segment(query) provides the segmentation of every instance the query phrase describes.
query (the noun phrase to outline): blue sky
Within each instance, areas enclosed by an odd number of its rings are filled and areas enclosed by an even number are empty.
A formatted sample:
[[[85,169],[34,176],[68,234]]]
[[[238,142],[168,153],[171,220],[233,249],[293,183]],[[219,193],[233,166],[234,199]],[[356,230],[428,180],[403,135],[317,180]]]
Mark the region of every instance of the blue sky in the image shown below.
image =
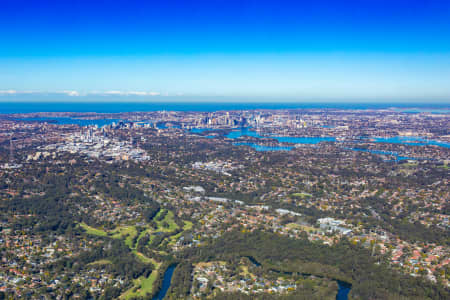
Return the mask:
[[[255,101],[287,100],[292,101],[326,100],[333,101],[421,101],[450,102],[450,1],[407,1],[362,0],[334,1],[244,1],[223,0],[195,1],[82,1],[40,1],[0,0],[0,101],[51,100],[107,100],[112,99],[158,101],[166,99],[209,99],[214,96]]]

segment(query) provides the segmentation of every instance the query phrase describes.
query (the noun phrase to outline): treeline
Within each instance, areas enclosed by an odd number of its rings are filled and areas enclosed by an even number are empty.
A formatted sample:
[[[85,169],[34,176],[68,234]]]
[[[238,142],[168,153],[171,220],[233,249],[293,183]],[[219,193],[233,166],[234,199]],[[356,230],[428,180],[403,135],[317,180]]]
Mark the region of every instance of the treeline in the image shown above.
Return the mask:
[[[190,295],[191,287],[193,283],[192,280],[193,265],[189,262],[185,261],[179,263],[174,271],[171,282],[171,286],[166,295],[166,299],[180,299],[181,296],[187,298],[192,295]]]
[[[393,219],[390,205],[384,200],[377,197],[368,197],[362,200],[362,205],[367,207],[368,206],[373,207],[378,213],[380,217],[379,219],[369,218],[364,219],[364,223],[373,225],[373,227],[379,226],[390,232],[397,234],[403,239],[414,243],[418,241],[425,242],[436,243],[442,245],[450,245],[450,230],[442,229],[436,226],[426,226],[417,221],[413,223],[405,218],[410,214],[406,212],[404,217],[398,216]]]
[[[112,174],[108,174],[96,177],[93,186],[96,192],[103,195],[117,199],[120,199],[121,202],[127,205],[131,205],[137,203],[150,203],[154,202],[150,197],[146,196],[142,190],[136,188],[125,182],[125,183],[121,181],[121,178]]]
[[[437,244],[450,246],[450,230],[445,230],[435,226],[428,227],[422,224],[418,221],[412,223],[408,221],[397,220],[393,220],[389,219],[389,225],[393,228],[392,232],[399,234],[400,238],[414,242],[418,241],[425,242],[437,243]]]
[[[57,262],[53,265],[55,271],[67,269],[76,272],[86,268],[100,268],[115,276],[119,276],[128,280],[136,279],[140,276],[149,276],[153,269],[153,264],[149,263],[144,263],[137,258],[132,252],[129,247],[125,244],[123,240],[110,238],[105,238],[105,242],[89,250],[81,252],[80,254],[72,259],[64,259]],[[97,261],[102,261],[103,263],[96,265]]]
[[[214,297],[215,300],[252,300],[256,299],[261,300],[336,300],[336,290],[332,289],[327,289],[319,291],[313,290],[298,289],[293,291],[288,294],[271,294],[267,293],[259,294],[252,294],[248,295],[243,293],[235,292],[231,292],[229,293],[218,291]]]
[[[225,234],[214,243],[205,247],[184,250],[180,255],[180,259],[195,262],[217,260],[229,260],[237,256],[252,256],[268,270],[273,268],[286,272],[310,273],[314,275],[327,277],[333,279],[342,279],[352,284],[351,296],[356,299],[393,299],[401,297],[428,299],[449,299],[450,295],[448,289],[442,286],[434,284],[423,278],[417,278],[400,274],[390,268],[381,257],[372,257],[369,251],[344,239],[336,245],[328,246],[317,243],[312,243],[305,239],[296,240],[274,234],[261,232],[245,233],[234,231]]]
[[[72,206],[74,204],[67,201],[68,192],[63,188],[51,188],[47,190],[45,195],[41,196],[38,195],[26,198],[20,197],[15,197],[5,203],[5,208],[10,212],[18,214],[26,214],[32,216],[29,218],[18,218],[14,220],[13,228],[16,229],[26,228],[36,232],[41,232],[52,231],[58,234],[63,234],[68,230],[74,231],[75,229],[78,218],[77,214],[73,213]]]

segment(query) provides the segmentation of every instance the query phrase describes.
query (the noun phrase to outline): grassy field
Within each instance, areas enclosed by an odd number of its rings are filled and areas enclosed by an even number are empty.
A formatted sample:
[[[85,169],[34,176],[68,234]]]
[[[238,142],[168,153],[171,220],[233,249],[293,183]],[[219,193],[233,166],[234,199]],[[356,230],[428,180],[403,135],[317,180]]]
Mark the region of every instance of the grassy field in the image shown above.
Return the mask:
[[[313,196],[312,195],[308,193],[300,192],[301,193],[296,193],[292,194],[292,196],[297,197],[305,198],[309,197]]]
[[[134,286],[124,293],[120,298],[123,299],[129,299],[135,297],[145,297],[147,293],[151,294],[153,290],[153,284],[156,279],[158,274],[158,270],[157,269],[153,270],[149,277],[148,278],[142,276],[138,278],[133,281]]]
[[[136,250],[131,251],[134,253],[139,260],[145,263],[152,263],[155,267],[156,268],[160,268],[158,267],[162,264],[158,262],[155,259],[151,258],[148,257],[141,253],[136,251]]]
[[[118,227],[113,230],[107,232],[103,230],[92,227],[84,223],[81,223],[80,226],[84,228],[88,234],[105,237],[109,236],[113,238],[125,238],[125,243],[132,251],[137,246],[132,243],[137,234],[137,230],[135,226],[124,226]],[[156,229],[149,228],[149,227],[140,233],[137,239],[137,243],[146,234],[150,234],[150,243],[153,237],[152,233],[157,231],[168,232],[172,232],[179,228],[178,227],[174,220],[174,216],[173,212],[169,210],[162,221],[156,221],[157,227]],[[189,221],[185,221],[182,229],[185,231],[191,229],[193,225],[193,223]],[[170,243],[173,243],[181,236],[182,232],[170,237]],[[155,219],[161,214],[162,210],[156,215]],[[163,226],[164,222],[168,224],[168,228]]]
[[[151,294],[153,290],[153,284],[157,277],[161,262],[158,262],[154,259],[146,256],[136,250],[137,243],[133,244],[134,239],[138,233],[135,226],[121,226],[108,231],[92,227],[84,223],[80,223],[80,226],[85,230],[87,234],[104,237],[108,236],[117,239],[124,239],[125,244],[127,245],[138,259],[144,263],[152,263],[155,268],[148,277],[141,276],[133,281],[133,287],[128,290],[120,296],[120,299],[130,299],[136,297],[140,297],[145,298],[147,294]],[[163,220],[157,222],[156,219],[163,211],[162,209],[154,219],[158,228],[154,229],[147,225],[137,238],[137,242],[146,234],[150,234],[150,243],[155,235],[151,233],[162,231],[165,232],[172,232],[178,229],[178,225],[175,223],[173,211],[168,210]],[[193,223],[189,221],[184,221],[183,232],[170,236],[169,239],[170,244],[175,243],[185,230],[189,230],[193,227]],[[104,265],[112,263],[108,260],[103,259],[91,263],[91,265]],[[168,254],[162,251],[161,251],[157,251],[162,255]],[[163,223],[167,223],[168,226],[164,227]]]
[[[136,250],[137,242],[148,233],[150,236],[150,243],[155,235],[151,233],[158,232],[172,232],[178,229],[178,225],[175,223],[173,211],[168,210],[163,220],[156,222],[156,218],[159,217],[163,210],[161,210],[155,218],[157,229],[154,229],[147,225],[143,231],[138,236],[136,244],[133,243],[134,238],[137,236],[138,232],[135,226],[121,226],[109,231],[106,231],[92,227],[82,222],[80,226],[85,229],[87,234],[89,234],[104,237],[108,236],[117,239],[124,239],[125,244],[127,245],[138,259],[144,263],[152,263],[156,268],[148,278],[140,277],[133,282],[134,286],[123,294],[120,298],[127,299],[134,297],[145,297],[146,294],[152,292],[152,285],[157,275],[157,271],[161,264],[152,258],[146,256]],[[175,235],[169,236],[169,244],[175,243],[183,233],[183,232],[192,228],[194,223],[184,220],[183,231]],[[111,263],[108,260],[100,260],[93,263],[98,265]],[[166,255],[167,253],[163,251],[157,251],[162,255]],[[163,223],[167,223],[168,226],[164,227]]]
[[[181,237],[184,232],[185,231],[191,229],[193,225],[193,223],[189,221],[184,221],[183,231],[178,233],[179,234],[173,235],[169,238],[169,243],[167,244],[171,245],[175,244],[176,241]]]
[[[80,223],[80,226],[84,229],[85,229],[87,234],[95,235],[105,237],[111,235],[112,238],[121,238],[126,237],[125,243],[131,248],[132,239],[134,238],[137,233],[135,226],[125,226],[119,227],[113,230],[108,232],[101,229],[95,228],[88,225],[84,223]]]
[[[139,243],[140,239],[144,237],[147,234],[151,235],[149,236],[152,237],[151,232],[152,234],[152,230],[149,227],[148,229],[146,229],[141,232],[136,240],[136,242],[135,249]]]
[[[241,271],[240,274],[245,277],[251,276],[250,277],[253,279],[257,278],[256,277],[253,273],[249,272],[248,267],[246,266],[240,266]]]
[[[418,162],[407,162],[409,163],[404,163],[400,165],[403,167],[416,167],[418,164]]]
[[[103,231],[103,230],[92,227],[88,225],[83,222],[84,223],[80,223],[80,226],[87,231],[85,232],[92,235],[100,236],[104,237],[108,235],[107,232]]]
[[[286,226],[291,229],[296,229],[305,231],[309,232],[313,231],[317,231],[318,229],[311,227],[302,225],[295,223],[290,223],[286,225]]]
[[[192,222],[188,221],[184,221],[183,231],[184,230],[188,230],[192,228],[193,224]]]
[[[162,263],[158,262],[151,258],[149,258],[142,254],[134,250],[133,249],[133,253],[142,261],[146,263],[152,263],[155,269],[153,270],[151,274],[147,277],[142,276],[134,280],[133,281],[133,287],[128,290],[120,296],[120,299],[128,299],[136,297],[141,297],[146,298],[147,293],[151,294],[153,290],[153,284],[156,279],[158,275],[159,268],[161,267]]]
[[[121,238],[125,237],[125,244],[130,248],[134,248],[133,241],[134,237],[137,235],[137,231],[135,226],[125,226],[117,228],[111,233],[113,233],[112,237],[115,238]]]
[[[156,221],[158,227],[157,231],[161,231],[170,232],[176,230],[178,227],[176,223],[174,221],[174,215],[172,211],[168,211],[168,212],[162,221]],[[165,222],[170,226],[167,228],[162,225]]]
[[[107,265],[113,263],[109,260],[105,259],[100,259],[102,260],[98,260],[88,264],[89,265],[96,266]]]

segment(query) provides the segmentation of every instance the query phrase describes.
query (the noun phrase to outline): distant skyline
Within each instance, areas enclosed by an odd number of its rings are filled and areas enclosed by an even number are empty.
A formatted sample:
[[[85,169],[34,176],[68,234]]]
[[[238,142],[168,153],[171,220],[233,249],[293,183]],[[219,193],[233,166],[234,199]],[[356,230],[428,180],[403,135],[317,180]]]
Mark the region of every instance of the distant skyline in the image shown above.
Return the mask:
[[[219,101],[351,102],[388,101],[399,102],[431,102],[450,103],[450,1],[389,1],[385,0],[369,1],[358,0],[340,1],[244,1],[223,0],[194,1],[39,1],[0,0],[0,102],[31,101],[178,101]]]

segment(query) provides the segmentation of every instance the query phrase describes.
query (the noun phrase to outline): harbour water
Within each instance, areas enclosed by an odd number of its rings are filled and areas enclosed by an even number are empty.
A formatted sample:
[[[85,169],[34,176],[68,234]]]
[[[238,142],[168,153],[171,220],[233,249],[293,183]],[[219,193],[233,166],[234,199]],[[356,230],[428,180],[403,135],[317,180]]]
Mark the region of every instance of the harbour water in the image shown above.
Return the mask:
[[[400,144],[413,145],[420,146],[429,145],[442,146],[440,147],[450,148],[450,143],[445,142],[441,141],[430,140],[425,138],[408,136],[409,137],[401,136],[396,136],[398,137],[382,138],[374,138],[375,143],[376,142],[385,143],[393,143]]]
[[[326,141],[333,141],[337,140],[333,137],[298,137],[276,136],[262,136],[255,131],[248,128],[242,128],[235,130],[231,131],[226,137],[231,139],[235,139],[244,136],[248,136],[258,138],[269,138],[277,140],[278,142],[282,142],[298,144],[315,144]]]
[[[241,142],[239,143],[233,143],[233,145],[240,146],[249,146],[256,150],[257,151],[289,151],[293,149],[293,147],[285,146],[268,146],[251,143]]]
[[[303,144],[317,144],[321,142],[336,141],[336,137],[301,137],[279,136],[263,136],[250,128],[246,127],[244,128],[234,129],[225,136],[231,139],[236,139],[245,136],[253,137],[259,139],[266,138],[270,138],[282,143]],[[442,147],[450,148],[450,143],[428,139],[421,137],[401,136],[385,138],[376,137],[374,138],[363,138],[366,140],[377,143],[391,143],[420,146],[431,145]],[[65,117],[50,117],[46,118],[25,118],[21,120],[34,121],[47,121],[59,124],[74,124],[84,126],[96,125],[99,127],[119,122],[119,119],[81,119]],[[256,143],[242,142],[237,142],[233,145],[242,146],[249,146],[258,151],[289,151],[293,149],[293,146],[275,146],[261,145]],[[374,154],[385,155],[394,157],[396,161],[407,160],[417,160],[417,158],[397,155],[399,153],[376,150],[372,150],[356,148],[345,148],[350,150],[357,151],[369,152]],[[206,131],[213,131],[216,129],[202,128],[193,128],[188,131],[195,133],[202,133]],[[156,126],[162,130],[168,127],[162,123]],[[215,138],[218,136],[212,135],[208,135],[204,138]]]
[[[272,136],[262,136],[255,131],[253,131],[247,128],[240,129],[231,131],[226,137],[228,138],[235,139],[244,136],[259,138],[271,138],[280,142],[298,144],[315,144],[328,141],[336,141],[336,137],[294,137]],[[376,138],[370,139],[377,143],[396,143],[400,144],[422,146],[429,145],[433,145],[448,148],[450,148],[450,143],[432,140],[419,137],[400,137],[384,138]],[[259,151],[264,151],[263,148],[267,151],[276,151],[278,150],[283,151],[290,150],[294,147],[285,147],[281,146],[267,147],[252,143],[234,143],[240,145],[246,145],[254,148]],[[354,148],[347,148],[351,150],[370,152],[376,154],[391,155],[396,157],[396,160],[403,160],[416,159],[412,157],[401,156],[396,153],[374,150],[369,150]]]
[[[336,141],[336,137],[294,137],[272,136],[267,136],[267,137],[259,135],[256,131],[253,131],[247,128],[241,128],[243,129],[234,130],[229,133],[226,137],[233,139],[238,138],[242,136],[248,136],[258,138],[271,138],[281,142],[297,144],[316,144],[321,142],[332,141]],[[400,144],[422,146],[429,145],[433,145],[448,148],[450,148],[450,143],[417,137],[407,137],[397,136],[399,137],[385,138],[374,138],[370,140],[376,143],[395,143]],[[413,159],[412,157],[408,157],[400,156],[396,153],[379,151],[373,150],[372,153],[377,154],[386,154],[395,155],[398,160]],[[349,148],[349,149],[357,151],[362,151],[365,149]],[[288,150],[283,148],[282,148],[279,150]]]

